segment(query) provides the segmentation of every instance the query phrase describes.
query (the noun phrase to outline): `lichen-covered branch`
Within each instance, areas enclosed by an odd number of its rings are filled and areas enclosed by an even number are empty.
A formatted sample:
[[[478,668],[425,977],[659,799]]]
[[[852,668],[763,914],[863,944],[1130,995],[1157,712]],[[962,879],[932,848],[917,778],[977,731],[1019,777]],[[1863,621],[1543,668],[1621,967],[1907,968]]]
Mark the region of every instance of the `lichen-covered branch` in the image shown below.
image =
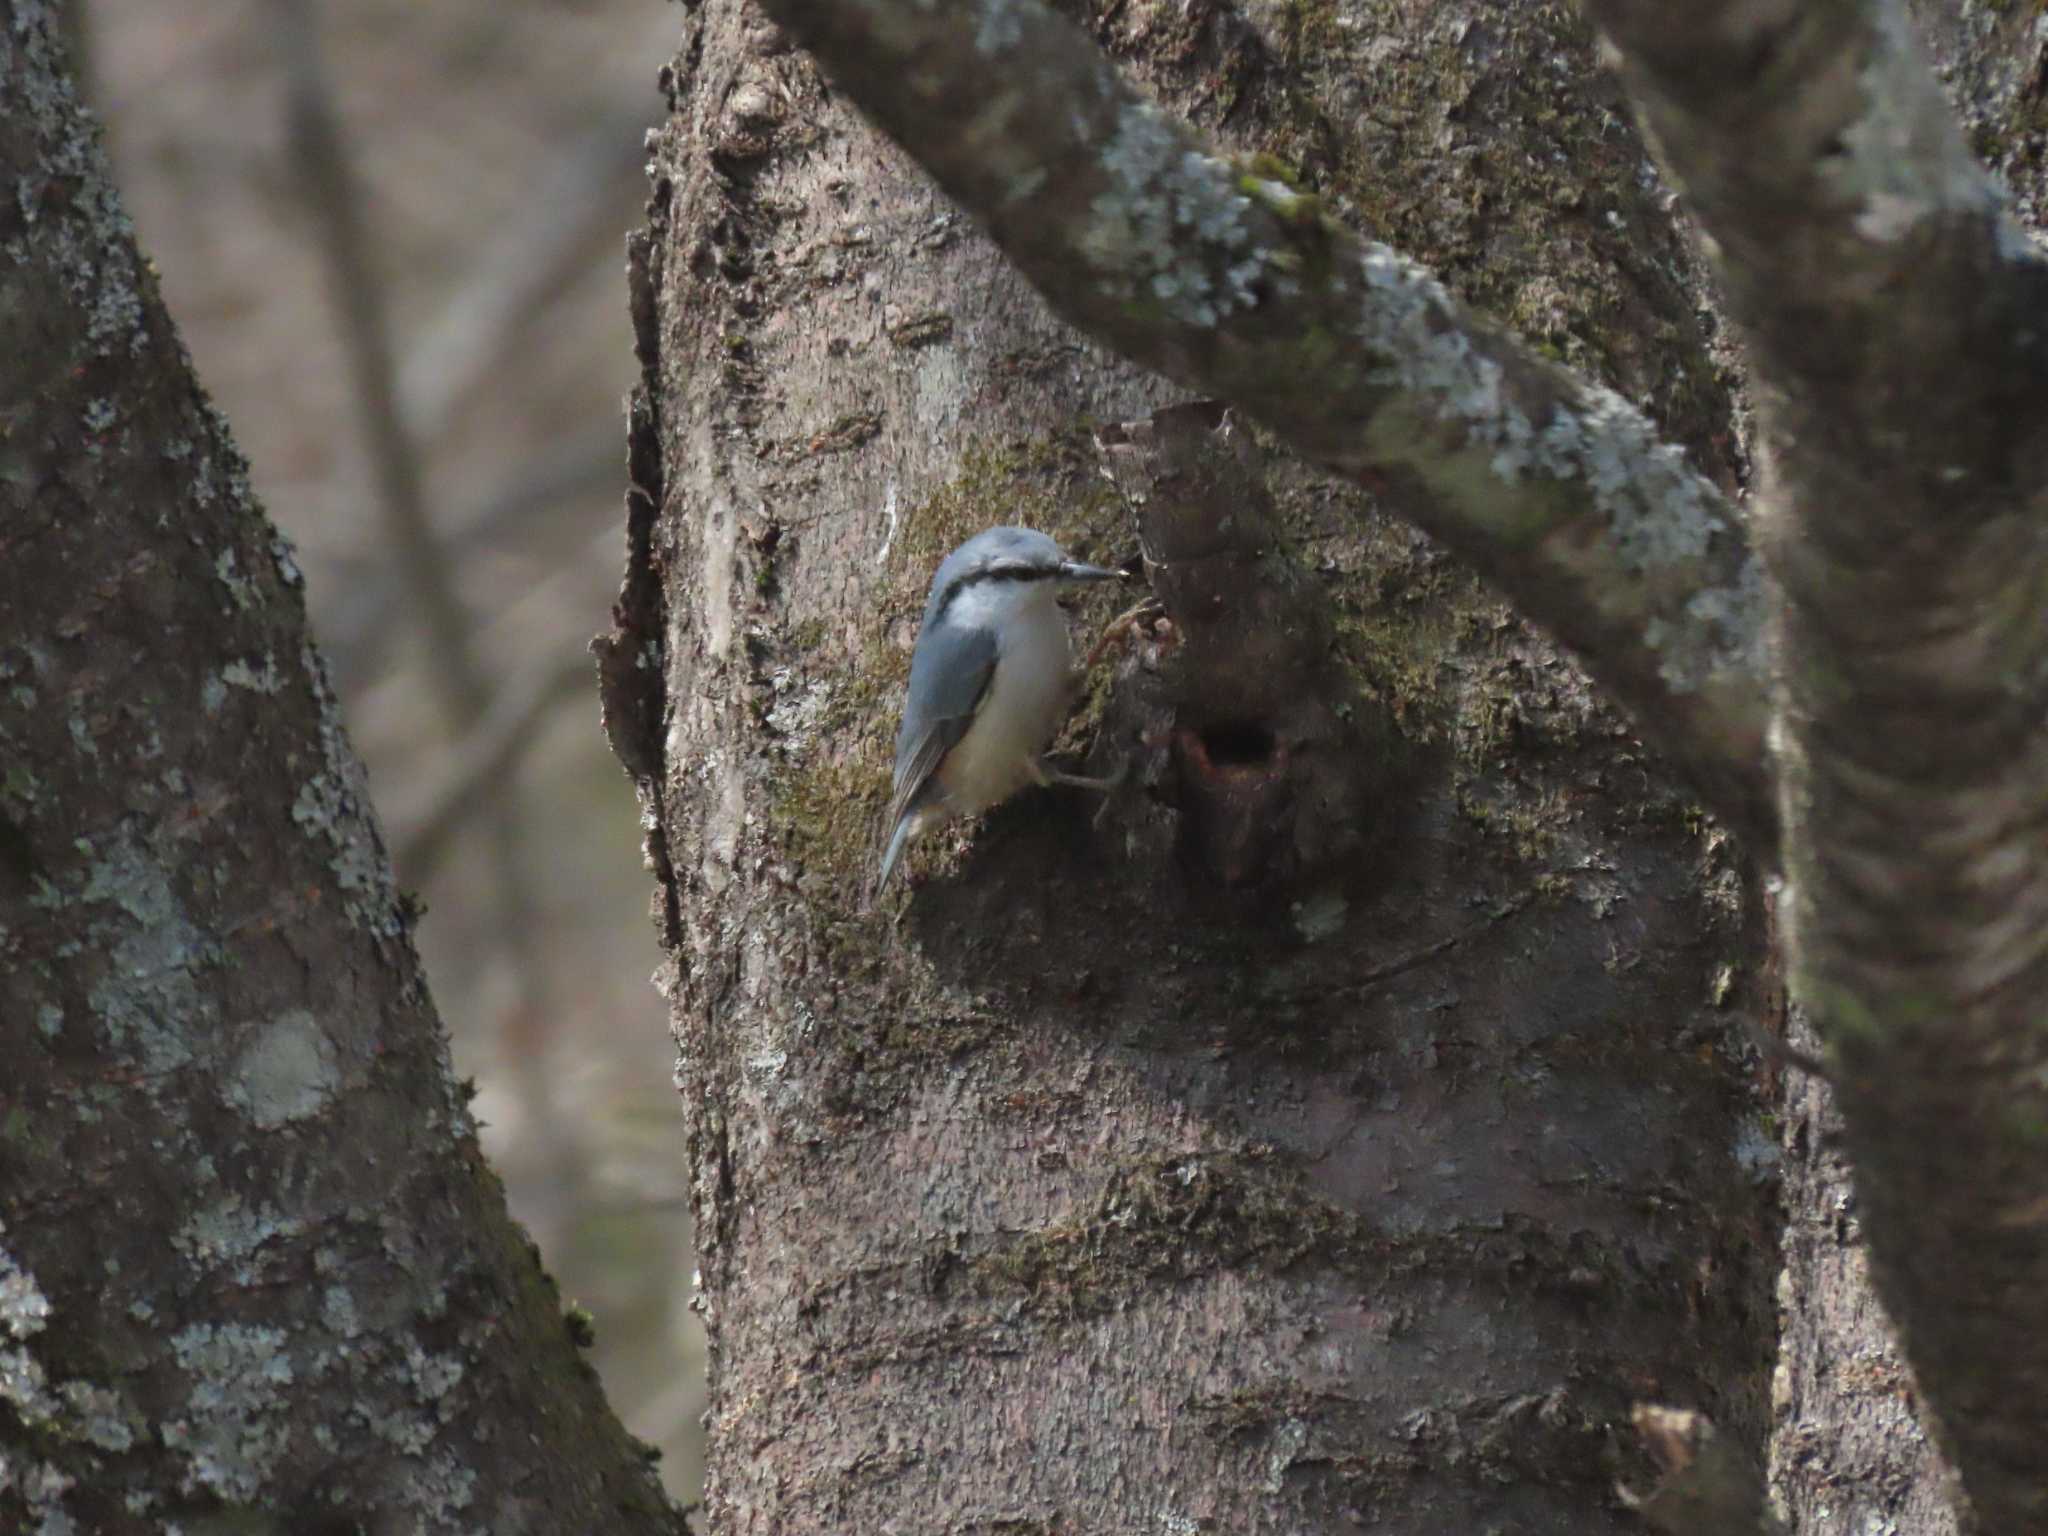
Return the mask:
[[[1759,853],[1770,856],[1776,827],[1762,762],[1765,714],[1760,653],[1763,613],[1760,570],[1733,510],[1627,402],[1544,361],[1466,313],[1427,272],[1385,247],[1357,238],[1264,168],[1226,164],[1120,78],[1089,42],[1035,0],[921,8],[904,0],[765,0],[765,7],[817,56],[836,85],[911,152],[1068,319],[1125,355],[1238,405],[1301,452],[1378,490],[1569,643]]]
[[[2004,213],[1996,190],[1973,161],[1916,47],[1899,0],[1687,6],[1596,0],[1644,118],[1710,239],[1728,304],[1748,335],[1763,391],[1772,476],[1762,506],[1763,545],[1782,595],[1779,758],[1791,977],[1839,1064],[1838,1087],[1875,1271],[1922,1390],[1986,1530],[2036,1529],[2048,1522],[2048,1227],[2048,1162],[2040,1156],[2048,1114],[2048,841],[2048,555],[2039,532],[2047,505],[2048,265]]]
[[[53,6],[0,0],[0,347],[9,385],[0,414],[0,1100],[0,1530],[17,1531],[598,1529],[672,1533],[683,1528],[642,1454],[606,1409],[548,1282],[479,1155],[355,758],[307,630],[293,555],[254,503],[240,456],[200,390],[111,186],[104,154],[55,58]]]

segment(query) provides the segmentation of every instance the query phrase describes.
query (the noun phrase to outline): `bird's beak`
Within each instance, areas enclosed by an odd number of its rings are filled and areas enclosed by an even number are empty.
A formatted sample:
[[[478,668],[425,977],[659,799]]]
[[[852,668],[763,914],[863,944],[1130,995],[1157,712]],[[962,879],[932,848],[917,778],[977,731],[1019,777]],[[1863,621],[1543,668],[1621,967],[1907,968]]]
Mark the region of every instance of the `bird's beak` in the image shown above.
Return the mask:
[[[1058,572],[1059,579],[1065,581],[1123,580],[1123,573],[1117,570],[1086,564],[1068,559],[1061,562]]]

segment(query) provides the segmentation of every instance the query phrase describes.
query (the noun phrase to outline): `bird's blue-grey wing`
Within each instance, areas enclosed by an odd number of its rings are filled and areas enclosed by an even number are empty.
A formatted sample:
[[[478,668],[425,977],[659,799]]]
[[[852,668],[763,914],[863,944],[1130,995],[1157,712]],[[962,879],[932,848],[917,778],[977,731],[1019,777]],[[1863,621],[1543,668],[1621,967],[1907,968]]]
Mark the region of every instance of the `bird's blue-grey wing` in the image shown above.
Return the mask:
[[[913,657],[903,724],[898,736],[893,795],[886,826],[894,830],[949,751],[964,736],[987,695],[996,670],[997,648],[993,632],[979,628],[945,629],[922,637]]]

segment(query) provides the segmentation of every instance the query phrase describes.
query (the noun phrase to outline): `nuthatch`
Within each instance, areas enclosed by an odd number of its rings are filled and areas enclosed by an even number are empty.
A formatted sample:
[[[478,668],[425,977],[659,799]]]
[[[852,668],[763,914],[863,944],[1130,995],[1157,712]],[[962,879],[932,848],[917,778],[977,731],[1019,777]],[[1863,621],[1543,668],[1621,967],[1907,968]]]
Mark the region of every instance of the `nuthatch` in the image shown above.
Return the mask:
[[[1121,579],[1118,571],[1073,561],[1043,532],[996,526],[964,542],[943,561],[934,576],[913,656],[896,754],[890,837],[873,890],[878,896],[909,840],[952,818],[979,813],[1029,784],[1059,783],[1106,790],[1117,781],[1077,777],[1048,768],[1040,759],[1071,700],[1071,654],[1066,622],[1054,598],[1062,582]]]

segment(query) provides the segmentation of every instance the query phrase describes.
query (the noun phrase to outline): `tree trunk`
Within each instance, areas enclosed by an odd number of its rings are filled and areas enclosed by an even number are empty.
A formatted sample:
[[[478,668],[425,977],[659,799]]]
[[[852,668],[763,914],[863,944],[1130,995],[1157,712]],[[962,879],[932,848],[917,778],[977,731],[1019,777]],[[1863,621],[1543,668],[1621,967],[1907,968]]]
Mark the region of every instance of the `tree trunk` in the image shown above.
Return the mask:
[[[1770,1002],[1761,920],[1732,851],[1558,655],[1431,545],[1342,488],[1270,454],[1234,416],[1193,408],[1079,340],[755,10],[715,0],[689,13],[655,161],[654,225],[633,251],[645,386],[635,409],[633,557],[607,662],[607,722],[649,805],[713,1356],[709,1505],[715,1530],[1629,1530],[1614,1485],[1649,1481],[1626,1426],[1638,1399],[1699,1407],[1760,1461],[1775,1340],[1776,1146],[1739,1025]],[[1531,4],[1469,23],[1307,10],[1104,12],[1096,28],[1172,104],[1289,160],[1429,256],[1432,234],[1465,252],[1467,286],[1549,317],[1558,346],[1648,394],[1712,464],[1729,416],[1646,160],[1611,115],[1570,18]],[[1037,790],[914,856],[912,890],[861,916],[907,654],[932,566],[961,537],[1003,521],[1037,525],[1102,564],[1146,554],[1167,612],[1092,689],[1067,745],[1129,778],[1105,808]],[[1371,100],[1355,99],[1354,56],[1376,62]]]
[[[607,1410],[552,1288],[478,1152],[356,761],[309,636],[292,552],[252,501],[241,458],[200,389],[114,196],[99,145],[58,66],[45,9],[0,3],[0,360],[0,1000],[0,1530],[108,1535],[169,1529],[416,1532],[682,1529],[643,1454]]]

